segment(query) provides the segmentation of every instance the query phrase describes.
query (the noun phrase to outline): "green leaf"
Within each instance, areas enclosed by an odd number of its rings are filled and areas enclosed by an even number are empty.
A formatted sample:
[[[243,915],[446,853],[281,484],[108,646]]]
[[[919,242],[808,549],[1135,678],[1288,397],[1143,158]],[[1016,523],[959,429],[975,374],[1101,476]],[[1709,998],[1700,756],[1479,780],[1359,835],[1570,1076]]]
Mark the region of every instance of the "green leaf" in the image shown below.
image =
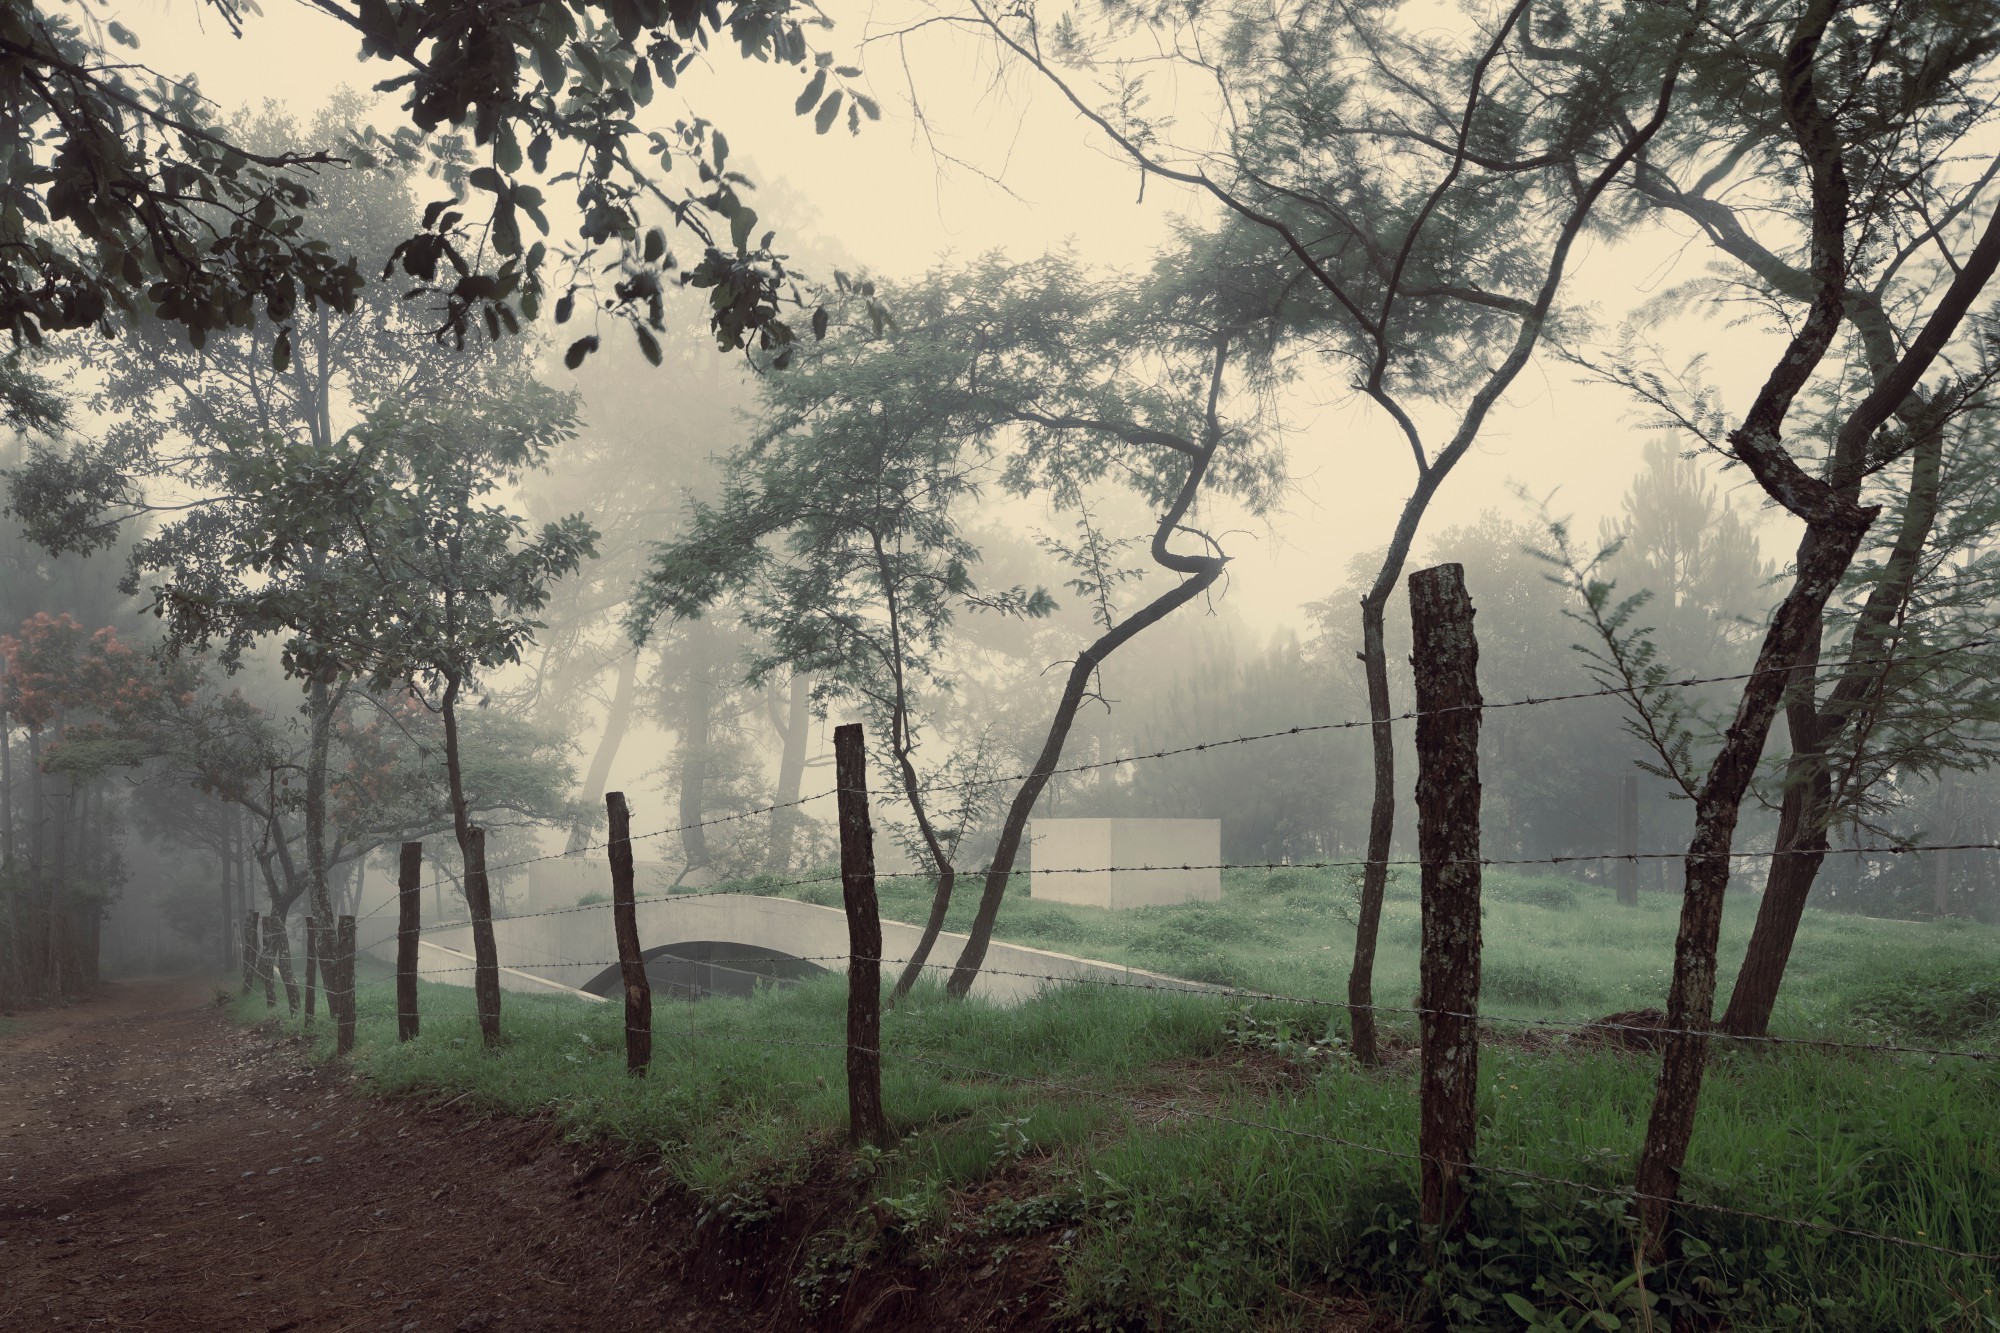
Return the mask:
[[[635,332],[641,351],[652,365],[656,367],[660,366],[663,360],[661,347],[651,331],[641,325],[634,325]]]
[[[523,156],[511,121],[502,121],[497,130],[494,142],[494,152],[495,164],[501,172],[512,174],[521,168]]]
[[[812,316],[811,325],[815,340],[823,340],[827,331],[829,319],[828,312],[824,306],[817,307]]]
[[[289,368],[292,355],[291,332],[290,326],[280,330],[272,351],[272,366],[274,371],[282,373]]]
[[[564,360],[566,367],[572,370],[578,369],[586,357],[599,349],[599,338],[593,334],[579,339],[572,343],[565,353]]]
[[[505,188],[505,180],[497,170],[489,166],[484,166],[473,170],[467,177],[468,182],[474,187],[500,194]]]
[[[1532,1326],[1540,1322],[1539,1313],[1535,1306],[1517,1293],[1509,1292],[1503,1294],[1503,1299],[1512,1310]]]
[[[853,101],[871,121],[880,120],[880,110],[876,102],[871,98],[856,92],[852,97]]]
[[[818,101],[825,87],[827,79],[826,71],[822,69],[815,74],[795,103],[795,114],[804,115],[811,110]]]
[[[666,236],[661,228],[655,227],[648,230],[644,239],[643,255],[645,263],[654,264],[659,262],[666,250]]]
[[[740,206],[732,216],[730,222],[732,241],[736,249],[740,252],[746,251],[748,238],[758,219],[756,211],[746,206]]]
[[[836,88],[821,105],[815,120],[816,132],[823,135],[828,132],[837,117],[842,101],[842,92]]]

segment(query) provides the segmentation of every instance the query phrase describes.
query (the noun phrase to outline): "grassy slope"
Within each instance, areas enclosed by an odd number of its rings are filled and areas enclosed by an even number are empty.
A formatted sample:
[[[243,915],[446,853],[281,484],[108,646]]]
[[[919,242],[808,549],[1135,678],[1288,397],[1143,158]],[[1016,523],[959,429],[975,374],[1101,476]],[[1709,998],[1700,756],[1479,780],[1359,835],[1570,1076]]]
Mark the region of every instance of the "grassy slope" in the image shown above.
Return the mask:
[[[923,994],[885,1016],[885,1101],[907,1139],[855,1187],[907,1223],[891,1236],[830,1235],[814,1252],[848,1262],[895,1244],[944,1252],[953,1194],[997,1176],[1019,1202],[987,1209],[987,1232],[1075,1224],[1067,1266],[1069,1312],[1102,1326],[1219,1329],[1281,1326],[1312,1308],[1290,1293],[1360,1289],[1392,1311],[1440,1303],[1455,1327],[1522,1328],[1509,1292],[1552,1314],[1597,1309],[1631,1320],[1630,1247],[1618,1203],[1583,1191],[1491,1176],[1478,1195],[1473,1244],[1431,1266],[1420,1259],[1413,1225],[1414,1167],[1414,1141],[1414,1068],[1408,1059],[1365,1073],[1307,1043],[1324,1035],[1325,1011],[1078,987],[1008,1012]],[[398,1048],[388,984],[364,985],[358,1065],[387,1092],[446,1092],[499,1111],[553,1113],[576,1132],[659,1153],[667,1173],[717,1217],[750,1226],[836,1146],[845,1122],[839,980],[750,1000],[659,1006],[653,1076],[639,1083],[623,1075],[619,1008],[508,995],[508,1046],[497,1059],[480,1052],[466,990],[424,986],[425,1036]],[[1708,1086],[1686,1182],[1689,1197],[1988,1251],[2000,1249],[2000,1070],[1989,1064],[1786,1051],[1723,1055]],[[1982,1264],[1734,1218],[1692,1213],[1690,1255],[1682,1272],[1652,1279],[1726,1312],[1736,1328],[1994,1328],[1993,1272]],[[1296,871],[1231,879],[1223,904],[1109,914],[1017,899],[1001,918],[1007,939],[1313,997],[1339,994],[1349,931],[1324,910],[1334,885]],[[1658,1002],[1675,925],[1669,899],[1622,911],[1585,886],[1496,875],[1490,882],[1486,963],[1495,1012],[1571,1017]],[[1868,1031],[1841,1017],[1858,1003],[1898,1036],[1992,1043],[1991,1013],[1956,999],[1995,957],[1991,931],[1812,915],[1803,929],[1780,1030],[1851,1037]],[[1654,1073],[1644,1056],[1504,1041],[1482,1055],[1482,1162],[1614,1187],[1629,1182]],[[1415,895],[1402,885],[1385,920],[1382,998],[1400,1004],[1414,991]],[[891,885],[884,913],[914,917],[922,890]],[[1728,935],[1740,951],[1749,912],[1738,905]]]

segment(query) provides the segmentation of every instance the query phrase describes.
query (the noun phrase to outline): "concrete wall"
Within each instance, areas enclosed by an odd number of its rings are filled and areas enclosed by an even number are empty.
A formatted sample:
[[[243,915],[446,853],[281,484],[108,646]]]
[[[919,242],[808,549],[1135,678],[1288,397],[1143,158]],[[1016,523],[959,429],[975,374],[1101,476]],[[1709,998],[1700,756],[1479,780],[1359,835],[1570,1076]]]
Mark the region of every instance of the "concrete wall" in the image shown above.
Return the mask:
[[[790,899],[738,894],[678,895],[637,902],[635,915],[642,948],[697,941],[723,941],[765,948],[817,962],[832,971],[845,969],[848,940],[844,912]],[[498,919],[494,925],[501,963],[525,975],[574,989],[615,963],[617,956],[609,904],[544,916]],[[1149,972],[1018,945],[994,942],[972,994],[1002,1004],[1017,1003],[1069,978],[1095,978],[1197,992],[1213,988]],[[424,941],[439,947],[420,951],[420,969],[435,980],[470,986],[473,973],[443,959],[440,949],[472,954],[470,926],[426,932]],[[884,975],[893,978],[922,935],[919,926],[884,920]],[[942,980],[962,948],[966,936],[945,932],[933,950],[932,959],[944,966],[932,973]],[[360,936],[360,943],[388,961],[395,959],[393,918],[385,929]]]
[[[1031,821],[1032,855],[1030,883],[1032,898],[1112,909],[1220,899],[1220,819],[1082,818],[1078,819],[1036,819]],[[1204,869],[1117,870],[1113,867],[1184,865],[1208,867]]]

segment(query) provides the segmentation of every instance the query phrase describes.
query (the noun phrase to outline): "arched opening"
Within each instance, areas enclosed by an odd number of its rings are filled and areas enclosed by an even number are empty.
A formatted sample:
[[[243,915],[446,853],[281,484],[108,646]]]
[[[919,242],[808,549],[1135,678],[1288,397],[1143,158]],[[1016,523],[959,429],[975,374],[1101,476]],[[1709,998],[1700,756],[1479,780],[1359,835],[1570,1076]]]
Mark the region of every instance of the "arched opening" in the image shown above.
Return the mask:
[[[790,954],[755,945],[723,941],[691,941],[656,947],[641,954],[656,998],[696,999],[711,995],[748,997],[761,988],[794,986],[807,979],[826,974],[828,969]],[[615,998],[622,994],[621,970],[613,964],[579,987],[592,994]]]

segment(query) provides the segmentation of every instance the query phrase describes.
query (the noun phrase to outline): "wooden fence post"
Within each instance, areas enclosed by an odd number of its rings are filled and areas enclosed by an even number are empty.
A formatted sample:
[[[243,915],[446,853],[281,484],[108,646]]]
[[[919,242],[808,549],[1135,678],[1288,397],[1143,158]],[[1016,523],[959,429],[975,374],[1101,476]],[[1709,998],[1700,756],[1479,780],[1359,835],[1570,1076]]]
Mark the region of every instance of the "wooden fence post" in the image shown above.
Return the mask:
[[[636,927],[634,859],[630,840],[628,807],[623,792],[607,792],[605,798],[609,823],[608,849],[612,880],[614,929],[625,997],[625,1033],[628,1075],[644,1078],[650,1061],[652,1006],[651,988]]]
[[[485,849],[485,829],[479,826],[470,826],[463,847],[464,870],[463,887],[470,917],[473,940],[475,1005],[484,1044],[489,1050],[498,1046],[500,1034],[501,991]]]
[[[242,995],[249,995],[252,990],[258,964],[258,912],[246,912],[242,925],[241,953],[242,969]]]
[[[895,1141],[882,1107],[880,1033],[882,935],[876,895],[871,819],[867,796],[863,728],[857,722],[835,728],[836,779],[843,897],[850,939],[847,1066],[850,1113],[850,1142],[887,1147]]]
[[[1638,906],[1639,865],[1637,860],[1638,844],[1638,778],[1628,774],[1621,779],[1618,827],[1618,850],[1623,859],[1617,865],[1617,900],[1620,905]]]
[[[356,920],[353,915],[340,915],[338,919],[336,941],[337,962],[341,1000],[336,1015],[336,1054],[348,1054],[354,1045],[356,1012],[355,993],[355,964]]]
[[[315,987],[319,979],[319,931],[317,919],[308,915],[304,920],[304,946],[305,954],[303,1012],[305,1026],[311,1026],[315,1013]]]
[[[417,995],[422,844],[414,841],[402,843],[399,865],[399,918],[397,967],[398,1041],[408,1041],[420,1035]]]
[[[1441,1235],[1454,1235],[1465,1225],[1465,1177],[1475,1153],[1478,1056],[1477,1012],[1482,945],[1481,907],[1479,738],[1481,700],[1476,679],[1477,647],[1462,565],[1444,564],[1409,575],[1415,684],[1418,836],[1421,867],[1420,1098],[1421,1222]]]

